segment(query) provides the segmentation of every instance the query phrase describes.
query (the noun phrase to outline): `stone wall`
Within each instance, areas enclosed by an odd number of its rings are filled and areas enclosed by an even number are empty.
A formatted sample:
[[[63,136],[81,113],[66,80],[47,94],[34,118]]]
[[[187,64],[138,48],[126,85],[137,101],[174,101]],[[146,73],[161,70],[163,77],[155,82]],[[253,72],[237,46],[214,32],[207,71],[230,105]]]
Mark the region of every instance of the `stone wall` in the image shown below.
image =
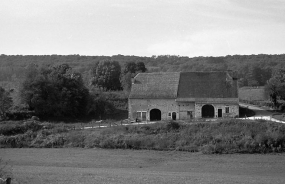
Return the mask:
[[[161,120],[168,120],[172,119],[171,113],[176,111],[176,119],[185,119],[198,118],[202,118],[202,107],[207,104],[213,106],[215,110],[215,118],[218,118],[218,109],[222,109],[222,117],[235,117],[239,115],[239,107],[238,103],[218,103],[215,101],[214,103],[206,102],[178,102],[174,99],[129,99],[129,119],[136,119],[136,114],[139,110],[139,112],[146,112],[146,118],[149,122],[150,118],[150,111],[153,109],[159,109],[161,112]],[[226,113],[226,107],[230,108],[229,109],[229,113]]]
[[[193,102],[180,102],[178,103],[179,109],[179,115],[180,119],[190,119],[195,118],[195,103]]]
[[[175,100],[176,99],[129,99],[129,118],[134,119],[136,118],[136,112],[139,111],[146,111],[147,113],[147,120],[150,120],[150,116],[149,112],[153,109],[159,109],[161,112],[161,119],[163,120],[172,119],[168,115],[169,112],[176,112],[177,114],[177,119],[179,119],[179,107]]]
[[[218,109],[222,109],[222,117],[238,117],[239,115],[239,105],[237,104],[227,104],[209,103],[196,103],[195,106],[195,117],[198,118],[202,118],[202,107],[205,105],[212,105],[214,107],[215,111],[215,118],[218,118]],[[226,113],[226,107],[229,107],[229,113]]]

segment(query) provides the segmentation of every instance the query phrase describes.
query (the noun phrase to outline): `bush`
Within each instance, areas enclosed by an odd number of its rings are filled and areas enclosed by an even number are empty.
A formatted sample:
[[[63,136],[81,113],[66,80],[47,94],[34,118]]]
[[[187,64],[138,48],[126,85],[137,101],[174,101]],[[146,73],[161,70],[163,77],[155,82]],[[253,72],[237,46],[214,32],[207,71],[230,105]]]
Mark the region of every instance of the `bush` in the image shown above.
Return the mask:
[[[33,121],[28,121],[21,124],[7,124],[0,127],[0,135],[10,136],[13,135],[22,134],[28,131],[29,130],[33,131],[37,131],[44,127],[37,122]]]
[[[7,119],[12,120],[23,120],[31,118],[33,116],[35,116],[35,112],[31,111],[23,110],[13,110],[15,111],[11,111],[6,114],[7,118]]]
[[[210,123],[206,122],[184,125],[172,121],[167,123],[159,123],[146,125],[130,126],[121,126],[92,130],[70,130],[63,125],[55,125],[47,123],[43,124],[39,124],[36,122],[30,122],[14,124],[6,124],[1,126],[0,147],[4,148],[7,147],[49,147],[85,147],[92,148],[97,147],[111,149],[142,149],[165,150],[177,150],[194,152],[199,151],[206,154],[250,153],[260,153],[285,152],[285,124],[268,122],[263,120],[254,121],[234,120],[225,120],[220,122]]]
[[[202,146],[201,151],[202,153],[207,154],[211,154],[215,153],[215,149],[214,145],[210,144],[209,144]]]
[[[89,147],[115,148],[142,149],[167,150],[197,151],[208,154],[216,153],[220,154],[231,153],[256,153],[279,152],[284,151],[285,143],[285,126],[281,124],[271,123],[263,121],[225,120],[217,123],[201,123],[186,125],[182,125],[176,122],[160,123],[151,125],[147,125],[124,127],[116,127],[105,129],[87,138]]]
[[[69,147],[83,147],[81,148],[85,147],[85,136],[83,132],[81,131],[72,131],[68,133],[66,137],[66,141],[65,145]]]
[[[180,124],[179,123],[174,121],[169,121],[171,122],[168,122],[166,127],[168,131],[173,130],[178,130],[180,128]]]

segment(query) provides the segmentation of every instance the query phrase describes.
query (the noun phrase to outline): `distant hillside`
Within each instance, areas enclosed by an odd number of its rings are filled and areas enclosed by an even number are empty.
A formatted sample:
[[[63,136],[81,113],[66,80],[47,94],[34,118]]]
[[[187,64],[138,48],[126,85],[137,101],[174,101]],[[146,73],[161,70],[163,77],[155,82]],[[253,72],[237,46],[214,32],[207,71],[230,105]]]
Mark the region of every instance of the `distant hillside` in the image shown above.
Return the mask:
[[[0,57],[0,81],[16,81],[18,82],[22,80],[27,68],[31,64],[36,64],[40,66],[42,65],[67,63],[75,70],[79,72],[86,77],[88,72],[95,62],[105,59],[110,58],[119,62],[123,67],[123,64],[130,61],[139,62],[144,62],[148,68],[149,72],[162,71],[164,72],[169,71],[204,71],[231,70],[236,71],[236,74],[239,79],[240,86],[263,86],[270,77],[273,71],[278,68],[285,67],[285,54],[277,55],[267,55],[263,54],[255,55],[238,55],[219,57],[196,57],[192,58],[181,56],[175,56],[167,55],[147,57],[131,56],[118,55],[110,56],[91,56],[69,55],[29,55],[25,56],[19,55],[6,55],[2,54]]]

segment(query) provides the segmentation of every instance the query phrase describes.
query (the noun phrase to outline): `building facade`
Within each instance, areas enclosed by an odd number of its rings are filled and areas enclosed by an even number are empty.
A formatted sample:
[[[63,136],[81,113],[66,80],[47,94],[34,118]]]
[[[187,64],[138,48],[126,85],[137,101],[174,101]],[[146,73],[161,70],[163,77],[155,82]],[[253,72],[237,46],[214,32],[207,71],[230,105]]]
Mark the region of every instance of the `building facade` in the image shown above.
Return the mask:
[[[236,117],[239,115],[239,107],[238,92],[237,79],[232,77],[229,72],[171,72],[167,73],[140,73],[135,76],[132,82],[132,86],[128,102],[129,110],[129,119],[144,121],[171,120],[171,119],[175,120],[179,119],[184,120],[198,118],[213,118]]]

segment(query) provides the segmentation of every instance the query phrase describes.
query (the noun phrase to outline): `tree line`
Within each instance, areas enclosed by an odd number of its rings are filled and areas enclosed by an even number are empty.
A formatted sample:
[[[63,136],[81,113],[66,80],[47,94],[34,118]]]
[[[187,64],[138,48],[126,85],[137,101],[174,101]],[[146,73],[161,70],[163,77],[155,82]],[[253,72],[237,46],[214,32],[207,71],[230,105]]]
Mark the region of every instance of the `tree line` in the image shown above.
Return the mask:
[[[87,86],[83,81],[82,74],[73,70],[74,69],[67,64],[51,65],[39,66],[35,64],[30,64],[27,68],[26,74],[21,86],[19,94],[22,103],[29,110],[35,112],[36,115],[44,118],[51,117],[60,117],[79,118],[88,115],[95,117],[99,117],[103,115],[114,111],[114,104],[110,103],[110,99],[103,92],[109,91],[130,90],[131,81],[126,79],[139,72],[147,72],[143,62],[136,63],[134,62],[126,62],[122,69],[120,65],[117,61],[107,60],[102,60],[102,61],[94,63],[91,70],[90,82]],[[0,117],[4,120],[6,114],[13,104],[9,91],[7,91],[3,88],[0,88],[0,100],[1,104],[0,113]]]
[[[18,55],[14,55],[10,56],[1,54],[0,57],[0,81],[19,81],[24,77],[28,65],[33,63],[39,66],[45,65],[62,64],[67,64],[74,69],[73,70],[82,74],[83,81],[87,84],[90,77],[91,69],[94,64],[103,60],[108,60],[117,61],[121,67],[125,65],[125,63],[132,62],[138,63],[140,62],[144,63],[149,72],[168,72],[175,71],[173,72],[186,71],[214,71],[229,70],[236,71],[236,74],[239,79],[239,86],[265,86],[266,81],[270,79],[272,75],[277,69],[285,67],[285,54],[275,55],[268,55],[264,54],[254,55],[231,55],[220,57],[194,57],[192,58],[183,56],[169,55],[163,55],[148,57],[118,55],[110,56],[91,56],[69,55],[43,55],[39,56],[31,55],[26,56]]]
[[[16,82],[20,83],[19,98],[26,108],[35,112],[37,116],[46,117],[81,117],[87,115],[100,116],[114,111],[114,102],[122,106],[123,100],[126,104],[127,94],[131,87],[131,78],[140,72],[173,71],[208,71],[231,70],[236,71],[240,86],[252,86],[265,85],[267,93],[270,97],[275,106],[278,106],[278,100],[285,100],[285,83],[284,85],[285,77],[285,55],[262,55],[240,56],[210,57],[197,57],[193,58],[167,55],[163,56],[142,57],[117,55],[118,56],[81,56],[77,55],[65,56],[54,55],[50,56],[12,56],[0,55],[0,80]],[[3,119],[6,113],[13,105],[10,88],[5,90],[2,86],[0,89],[0,115]],[[103,93],[107,91],[124,91],[123,95],[118,95]],[[8,74],[13,74],[9,79]],[[3,78],[6,72],[7,76]]]

